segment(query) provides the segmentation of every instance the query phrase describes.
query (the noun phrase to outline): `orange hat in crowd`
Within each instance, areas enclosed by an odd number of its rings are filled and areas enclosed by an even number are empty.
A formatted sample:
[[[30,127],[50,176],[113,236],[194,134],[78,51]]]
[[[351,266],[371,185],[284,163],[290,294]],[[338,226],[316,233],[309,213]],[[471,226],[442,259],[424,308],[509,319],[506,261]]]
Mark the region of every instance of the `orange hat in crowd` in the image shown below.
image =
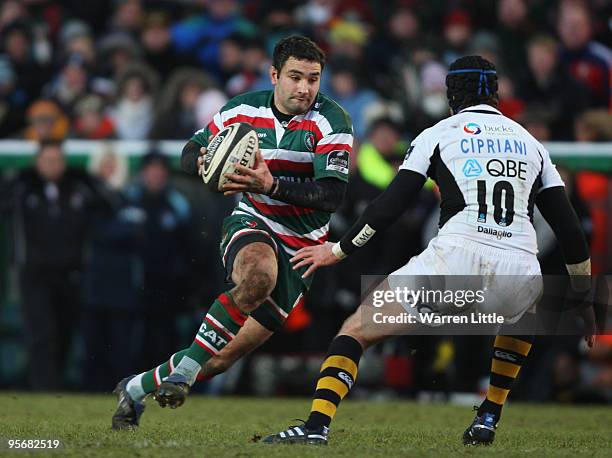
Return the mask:
[[[39,100],[32,103],[27,111],[27,115],[28,125],[25,130],[24,135],[24,139],[38,141],[45,140],[62,141],[67,135],[70,127],[70,123],[68,118],[57,104],[50,100]]]

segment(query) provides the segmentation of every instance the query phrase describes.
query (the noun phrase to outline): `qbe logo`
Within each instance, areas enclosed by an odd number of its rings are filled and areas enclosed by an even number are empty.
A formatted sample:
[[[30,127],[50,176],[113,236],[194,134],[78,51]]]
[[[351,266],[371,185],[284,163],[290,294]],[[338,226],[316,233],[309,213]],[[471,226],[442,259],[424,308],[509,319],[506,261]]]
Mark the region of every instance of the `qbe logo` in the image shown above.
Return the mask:
[[[472,122],[465,124],[463,128],[464,132],[469,134],[472,135],[476,135],[480,134],[482,130],[478,124],[473,122]]]
[[[480,176],[483,170],[482,167],[476,159],[470,159],[465,162],[463,169],[463,174],[468,178],[472,177],[476,177]]]

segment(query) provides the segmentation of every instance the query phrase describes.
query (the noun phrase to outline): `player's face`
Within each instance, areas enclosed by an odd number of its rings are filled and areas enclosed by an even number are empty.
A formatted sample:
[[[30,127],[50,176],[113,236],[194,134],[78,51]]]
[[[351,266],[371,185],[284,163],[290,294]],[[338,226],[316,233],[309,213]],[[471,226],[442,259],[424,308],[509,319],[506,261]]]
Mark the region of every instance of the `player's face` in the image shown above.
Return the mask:
[[[281,68],[280,72],[272,66],[270,72],[271,81],[274,86],[274,101],[277,108],[283,113],[296,115],[304,113],[310,108],[320,88],[321,70],[321,63],[304,60],[299,60],[291,56]]]

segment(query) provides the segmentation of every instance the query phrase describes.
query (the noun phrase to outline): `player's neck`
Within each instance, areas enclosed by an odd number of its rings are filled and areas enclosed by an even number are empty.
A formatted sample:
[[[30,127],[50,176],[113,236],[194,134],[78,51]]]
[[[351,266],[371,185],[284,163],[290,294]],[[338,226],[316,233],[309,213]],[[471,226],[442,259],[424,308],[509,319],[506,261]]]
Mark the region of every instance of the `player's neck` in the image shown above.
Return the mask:
[[[288,122],[296,115],[292,114],[285,113],[280,109],[279,109],[273,97],[272,101],[271,108],[275,117],[278,121],[282,123],[284,122]]]
[[[499,111],[499,107],[496,105],[492,103],[486,103],[482,102],[484,103],[476,103],[459,108],[456,112],[453,110],[450,111],[454,114],[457,114],[467,110],[468,111],[472,109],[479,109],[483,110],[490,109],[497,111]]]

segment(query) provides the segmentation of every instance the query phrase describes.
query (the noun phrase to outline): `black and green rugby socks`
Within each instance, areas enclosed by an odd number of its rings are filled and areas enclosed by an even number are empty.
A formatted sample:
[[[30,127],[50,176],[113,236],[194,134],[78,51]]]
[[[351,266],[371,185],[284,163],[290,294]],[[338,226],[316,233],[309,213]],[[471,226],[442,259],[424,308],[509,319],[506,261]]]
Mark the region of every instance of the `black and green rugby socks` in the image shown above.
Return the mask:
[[[191,346],[174,354],[168,361],[148,371],[138,375],[128,382],[127,389],[133,400],[141,400],[144,396],[157,390],[162,381],[173,372],[179,373],[187,378],[190,385],[194,383],[203,365],[211,358],[219,353],[236,335],[246,320],[248,316],[241,311],[235,303],[230,291],[221,294],[213,303],[200,327]]]

